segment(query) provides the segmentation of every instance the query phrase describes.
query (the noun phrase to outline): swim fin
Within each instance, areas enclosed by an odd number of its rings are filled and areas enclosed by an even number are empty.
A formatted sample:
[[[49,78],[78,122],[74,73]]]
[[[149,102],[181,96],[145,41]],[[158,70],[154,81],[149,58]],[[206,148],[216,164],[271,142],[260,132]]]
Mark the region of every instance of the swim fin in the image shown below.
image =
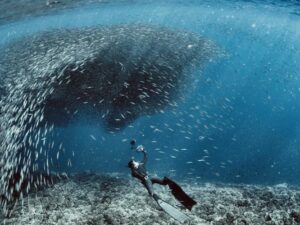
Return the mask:
[[[180,203],[188,209],[191,210],[194,205],[198,203],[195,201],[183,191],[181,187],[176,183],[170,179],[166,177],[164,177],[164,181],[169,187],[170,188],[173,195]]]
[[[186,215],[180,211],[180,210],[167,203],[160,199],[158,199],[156,200],[159,206],[167,213],[176,220],[181,223],[183,223],[187,222],[190,218]]]

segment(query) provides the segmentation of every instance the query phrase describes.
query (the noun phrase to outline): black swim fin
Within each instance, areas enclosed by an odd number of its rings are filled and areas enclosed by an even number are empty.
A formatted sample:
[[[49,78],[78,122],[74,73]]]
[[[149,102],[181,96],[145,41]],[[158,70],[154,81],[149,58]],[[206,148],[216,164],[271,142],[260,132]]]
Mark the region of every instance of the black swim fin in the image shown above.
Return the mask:
[[[164,181],[169,187],[174,197],[184,206],[188,209],[191,210],[194,205],[198,203],[194,200],[184,192],[180,186],[176,183],[170,179],[166,177],[164,177]]]

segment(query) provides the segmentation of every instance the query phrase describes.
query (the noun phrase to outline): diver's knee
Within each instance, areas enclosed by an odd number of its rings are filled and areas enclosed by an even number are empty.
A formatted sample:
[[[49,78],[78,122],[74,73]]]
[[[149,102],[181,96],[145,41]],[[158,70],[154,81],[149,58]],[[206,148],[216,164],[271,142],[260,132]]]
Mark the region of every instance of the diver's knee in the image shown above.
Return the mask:
[[[170,183],[170,179],[168,177],[164,176],[163,180],[164,184],[169,184]]]

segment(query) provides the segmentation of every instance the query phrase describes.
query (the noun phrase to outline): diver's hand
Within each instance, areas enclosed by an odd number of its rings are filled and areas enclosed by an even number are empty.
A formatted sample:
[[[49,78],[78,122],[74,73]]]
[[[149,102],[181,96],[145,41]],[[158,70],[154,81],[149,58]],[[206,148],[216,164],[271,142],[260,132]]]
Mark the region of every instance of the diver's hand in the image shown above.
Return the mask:
[[[144,145],[139,145],[138,147],[137,145],[136,151],[140,152],[144,152],[145,150],[143,146]]]

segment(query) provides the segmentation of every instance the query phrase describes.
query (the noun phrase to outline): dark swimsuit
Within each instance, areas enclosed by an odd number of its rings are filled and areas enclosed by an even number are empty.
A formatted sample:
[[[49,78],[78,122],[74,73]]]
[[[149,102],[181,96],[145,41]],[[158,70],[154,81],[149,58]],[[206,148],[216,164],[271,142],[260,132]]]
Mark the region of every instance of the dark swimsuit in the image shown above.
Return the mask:
[[[153,188],[152,183],[152,179],[150,180],[146,169],[145,166],[146,163],[148,158],[147,156],[147,152],[145,151],[143,151],[144,157],[142,161],[141,163],[140,161],[138,168],[131,168],[131,172],[132,176],[140,180],[141,182],[145,187],[148,191],[148,193],[152,196],[154,196]]]

